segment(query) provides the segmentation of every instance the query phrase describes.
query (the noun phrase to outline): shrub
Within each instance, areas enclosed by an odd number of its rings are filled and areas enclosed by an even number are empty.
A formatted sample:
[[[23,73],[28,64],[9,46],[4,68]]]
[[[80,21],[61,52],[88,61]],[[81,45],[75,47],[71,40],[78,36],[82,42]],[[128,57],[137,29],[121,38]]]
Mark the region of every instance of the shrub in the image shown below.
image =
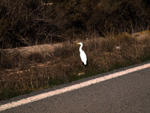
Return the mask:
[[[150,22],[149,2],[145,0],[131,0],[133,1],[125,0],[121,0],[117,1],[111,0],[93,0],[89,2],[89,0],[69,0],[71,1],[65,0],[61,1],[51,0],[19,0],[15,1],[10,0],[6,1],[5,0],[1,0],[0,5],[0,48],[8,48],[21,46],[25,46],[37,44],[47,43],[51,43],[63,41],[71,41],[77,37],[86,33],[96,33],[102,36],[108,33],[112,32],[116,34],[122,32],[134,32],[142,30],[149,28]],[[43,5],[49,2],[53,2],[53,5]]]

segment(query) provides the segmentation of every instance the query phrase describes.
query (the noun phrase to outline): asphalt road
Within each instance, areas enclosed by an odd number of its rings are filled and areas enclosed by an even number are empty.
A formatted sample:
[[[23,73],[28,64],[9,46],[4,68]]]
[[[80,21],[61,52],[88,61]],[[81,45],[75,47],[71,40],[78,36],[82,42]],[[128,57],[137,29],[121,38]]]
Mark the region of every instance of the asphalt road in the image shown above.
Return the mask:
[[[62,94],[51,97],[35,102],[13,108],[7,110],[2,112],[3,113],[150,113],[150,68],[148,68],[119,77],[105,81],[76,90]]]

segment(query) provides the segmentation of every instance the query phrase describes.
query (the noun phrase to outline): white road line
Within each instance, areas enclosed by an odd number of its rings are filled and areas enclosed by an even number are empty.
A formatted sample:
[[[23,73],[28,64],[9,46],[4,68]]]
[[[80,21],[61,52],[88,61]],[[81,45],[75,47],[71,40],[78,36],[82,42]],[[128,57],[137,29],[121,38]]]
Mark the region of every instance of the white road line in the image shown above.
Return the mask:
[[[53,95],[58,95],[63,93],[71,91],[85,87],[89,86],[93,84],[100,83],[100,82],[108,80],[114,78],[121,76],[137,71],[150,67],[150,63],[146,64],[145,64],[141,66],[139,66],[132,68],[122,71],[111,74],[101,77],[90,80],[77,84],[62,88],[63,89],[59,89],[52,91],[48,92],[33,96],[23,99],[9,103],[5,104],[0,106],[0,111],[2,111],[12,108],[26,104],[40,100],[50,97],[55,96]]]

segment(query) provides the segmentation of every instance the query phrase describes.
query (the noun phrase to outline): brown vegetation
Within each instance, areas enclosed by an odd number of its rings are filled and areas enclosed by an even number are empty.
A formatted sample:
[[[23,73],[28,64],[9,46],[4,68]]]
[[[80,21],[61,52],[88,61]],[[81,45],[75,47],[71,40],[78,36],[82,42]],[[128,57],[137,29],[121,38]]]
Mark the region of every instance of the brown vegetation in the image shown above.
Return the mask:
[[[55,85],[70,82],[74,80],[104,72],[145,61],[150,60],[150,36],[149,32],[150,24],[150,4],[149,0],[93,0],[89,2],[89,0],[17,0],[0,0],[0,73],[0,100],[12,97],[32,91],[41,89]],[[84,40],[84,49],[88,57],[89,65],[85,68],[81,63],[78,50],[78,46],[72,43],[77,40]],[[139,32],[137,31],[148,30],[143,32]],[[24,48],[17,48],[22,46]],[[38,45],[43,44],[45,45]]]
[[[93,0],[89,2],[89,0],[58,0],[6,0],[1,0],[0,3],[0,48],[12,48],[22,46],[29,46],[37,44],[50,43],[58,42],[63,41],[73,41],[76,37],[81,38],[85,38],[83,34],[98,34],[99,36],[103,36],[109,33],[131,32],[135,32],[149,28],[150,22],[150,15],[149,9],[150,5],[148,1],[149,0]]]
[[[6,56],[1,55],[0,68],[1,66],[0,75],[0,100],[33,91],[53,86],[54,85],[65,83],[85,77],[109,71],[115,69],[127,66],[145,61],[150,60],[150,36],[142,40],[138,40],[131,35],[127,33],[123,33],[118,35],[113,36],[109,36],[105,38],[96,37],[88,41],[84,42],[84,49],[88,57],[88,65],[85,69],[82,65],[79,55],[78,47],[76,44],[68,42],[64,43],[62,47],[56,48],[54,52],[43,52],[49,54],[48,56],[38,53],[32,53],[27,57],[23,57],[17,54],[16,57]]]

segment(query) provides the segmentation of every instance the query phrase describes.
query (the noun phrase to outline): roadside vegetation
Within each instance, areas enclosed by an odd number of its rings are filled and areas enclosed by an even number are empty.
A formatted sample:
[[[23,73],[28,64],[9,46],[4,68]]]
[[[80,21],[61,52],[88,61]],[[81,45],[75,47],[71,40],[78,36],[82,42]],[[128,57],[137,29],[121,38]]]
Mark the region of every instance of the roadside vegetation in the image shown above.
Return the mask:
[[[7,99],[19,95],[46,88],[80,79],[86,77],[106,72],[123,67],[150,60],[150,33],[149,29],[150,25],[150,4],[148,0],[97,0],[93,0],[89,2],[89,0],[48,0],[1,0],[0,3],[0,54],[0,100]],[[48,44],[59,43],[62,42],[63,46],[58,47],[52,52],[44,51],[41,53],[35,52],[27,56],[18,53],[15,48],[43,44]],[[88,58],[88,65],[85,69],[80,60],[78,48],[80,47],[75,44],[76,41],[83,41],[83,49],[86,53]],[[13,51],[9,53],[5,52],[9,49]]]
[[[139,40],[135,38],[130,34],[126,33],[122,33],[113,37],[109,36],[104,38],[96,37],[91,40],[84,41],[84,49],[87,55],[88,59],[88,65],[85,69],[80,60],[79,54],[78,47],[75,43],[66,42],[63,47],[58,48],[53,52],[46,56],[40,53],[36,53],[32,54],[26,58],[18,55],[17,56],[13,56],[5,54],[1,55],[0,68],[1,68],[0,73],[0,100],[13,97],[18,95],[23,94],[37,90],[46,88],[61,84],[70,82],[86,77],[106,72],[123,67],[150,60],[150,37],[146,37],[145,39]]]

